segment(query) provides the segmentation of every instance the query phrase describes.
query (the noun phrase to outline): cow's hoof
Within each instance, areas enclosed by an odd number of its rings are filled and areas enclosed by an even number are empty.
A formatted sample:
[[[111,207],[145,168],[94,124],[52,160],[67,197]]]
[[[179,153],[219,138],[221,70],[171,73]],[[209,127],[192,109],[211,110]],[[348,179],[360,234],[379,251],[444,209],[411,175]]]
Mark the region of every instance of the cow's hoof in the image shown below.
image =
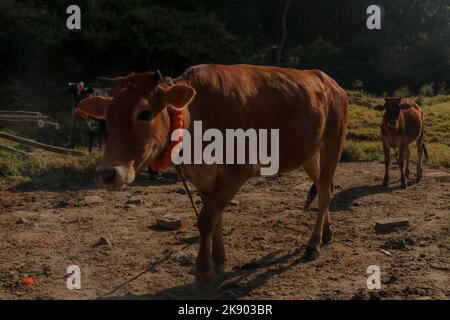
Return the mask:
[[[324,229],[323,232],[322,239],[322,243],[323,245],[327,245],[331,243],[332,238],[333,234],[333,232],[329,227],[328,229]]]
[[[303,257],[306,261],[311,261],[315,260],[319,257],[320,253],[319,249],[315,247],[309,246],[307,246],[305,251]]]
[[[388,187],[389,185],[389,181],[384,180],[382,184],[383,187]]]
[[[407,189],[407,184],[406,183],[402,183],[401,186],[402,189]]]
[[[202,283],[206,284],[213,281],[216,275],[215,271],[214,270],[211,265],[211,267],[207,267],[201,268],[197,267],[196,273],[196,277],[197,281],[201,284]]]

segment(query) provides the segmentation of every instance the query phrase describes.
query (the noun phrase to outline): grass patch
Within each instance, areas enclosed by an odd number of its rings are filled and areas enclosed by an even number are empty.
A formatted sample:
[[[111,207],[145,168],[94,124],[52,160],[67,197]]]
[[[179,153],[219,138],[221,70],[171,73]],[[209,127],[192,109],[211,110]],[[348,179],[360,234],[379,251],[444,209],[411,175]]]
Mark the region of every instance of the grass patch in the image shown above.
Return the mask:
[[[0,180],[5,180],[19,188],[28,188],[39,189],[44,188],[48,189],[75,188],[87,183],[93,183],[93,179],[95,171],[95,166],[101,155],[97,153],[90,157],[76,157],[38,151],[32,153],[31,157],[11,153],[0,150]],[[15,148],[20,149],[15,144]]]
[[[343,152],[342,161],[383,161],[384,157],[380,126],[383,113],[360,105],[351,104],[349,108],[349,115],[347,141]],[[425,122],[425,135],[424,139],[429,153],[432,165],[439,166],[450,167],[450,100],[449,96],[442,96],[436,101],[442,101],[446,97],[449,101],[429,106],[423,107]],[[411,160],[417,160],[417,153],[415,144],[411,144]]]

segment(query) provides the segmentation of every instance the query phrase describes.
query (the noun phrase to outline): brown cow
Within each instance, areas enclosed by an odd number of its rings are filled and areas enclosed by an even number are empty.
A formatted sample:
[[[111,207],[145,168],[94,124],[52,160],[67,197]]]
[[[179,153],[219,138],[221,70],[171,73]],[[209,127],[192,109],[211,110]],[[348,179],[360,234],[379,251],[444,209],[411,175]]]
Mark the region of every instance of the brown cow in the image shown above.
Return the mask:
[[[348,103],[347,94],[335,81],[321,71],[302,71],[291,69],[245,65],[226,66],[222,65],[203,65],[190,68],[172,83],[164,84],[157,73],[134,74],[124,81],[125,86],[108,106],[107,117],[109,135],[103,159],[97,168],[97,184],[108,189],[120,189],[134,180],[135,173],[161,157],[170,140],[171,114],[175,109],[183,114],[184,126],[194,138],[193,121],[202,121],[204,129],[216,128],[222,132],[226,129],[273,128],[279,129],[279,172],[285,172],[302,166],[313,181],[319,193],[319,211],[316,224],[305,254],[306,258],[314,259],[318,256],[321,246],[331,240],[332,233],[330,225],[329,208],[334,174],[340,158],[346,134]],[[197,222],[200,235],[200,246],[196,264],[197,278],[201,281],[211,280],[217,272],[223,271],[225,257],[222,230],[223,211],[243,184],[251,177],[259,174],[254,165],[207,164],[181,164],[181,172],[194,184],[204,202]]]
[[[385,157],[385,174],[383,182],[383,186],[389,186],[389,169],[391,160],[390,153],[390,149],[399,147],[399,166],[401,178],[401,187],[406,189],[409,176],[409,166],[410,154],[409,145],[416,140],[418,155],[417,172],[416,174],[418,183],[423,176],[422,167],[422,155],[424,152],[427,158],[429,156],[423,143],[424,123],[422,110],[415,102],[397,97],[385,97],[385,104],[376,106],[374,110],[385,111],[382,122],[381,127],[383,142],[383,146]]]

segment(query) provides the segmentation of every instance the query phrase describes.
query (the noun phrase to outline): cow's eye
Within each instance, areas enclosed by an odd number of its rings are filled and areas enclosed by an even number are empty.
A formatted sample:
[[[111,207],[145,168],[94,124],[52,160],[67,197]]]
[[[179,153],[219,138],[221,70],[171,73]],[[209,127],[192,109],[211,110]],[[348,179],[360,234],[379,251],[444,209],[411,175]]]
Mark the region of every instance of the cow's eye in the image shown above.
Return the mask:
[[[152,115],[152,112],[148,109],[144,109],[138,114],[137,119],[139,121],[149,121]]]

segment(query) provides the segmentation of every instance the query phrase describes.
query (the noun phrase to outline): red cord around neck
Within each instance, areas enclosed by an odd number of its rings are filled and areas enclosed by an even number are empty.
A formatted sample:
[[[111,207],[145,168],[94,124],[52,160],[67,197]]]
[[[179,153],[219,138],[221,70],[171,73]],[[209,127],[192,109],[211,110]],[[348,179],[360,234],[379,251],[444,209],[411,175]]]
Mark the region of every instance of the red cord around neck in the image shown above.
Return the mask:
[[[161,171],[173,164],[172,163],[172,159],[171,157],[173,149],[183,140],[182,131],[184,123],[183,118],[183,113],[180,111],[172,111],[171,118],[171,126],[169,139],[170,139],[172,132],[176,130],[180,129],[180,133],[178,141],[169,141],[168,145],[163,152],[163,155],[156,161],[151,164],[151,169],[155,171]]]

